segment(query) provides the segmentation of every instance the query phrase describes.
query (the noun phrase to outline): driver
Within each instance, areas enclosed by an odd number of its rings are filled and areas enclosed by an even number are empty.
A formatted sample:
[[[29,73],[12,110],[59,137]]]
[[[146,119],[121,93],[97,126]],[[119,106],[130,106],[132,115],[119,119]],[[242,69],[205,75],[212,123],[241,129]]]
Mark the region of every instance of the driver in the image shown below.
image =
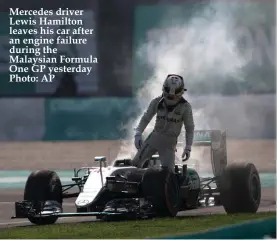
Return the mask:
[[[167,167],[169,170],[174,171],[175,161],[175,155],[177,140],[180,134],[183,124],[184,124],[186,132],[186,143],[182,155],[183,161],[189,160],[191,148],[193,142],[194,128],[194,123],[191,105],[182,96],[187,89],[185,87],[183,77],[175,74],[169,74],[165,80],[163,86],[163,92],[162,96],[157,97],[152,100],[147,110],[142,117],[136,129],[135,136],[135,145],[138,151],[132,162],[134,166],[141,168],[143,167],[144,162],[157,152],[159,155],[162,167]],[[154,116],[156,113],[156,122],[153,131],[143,143],[142,139],[142,134],[145,129]]]

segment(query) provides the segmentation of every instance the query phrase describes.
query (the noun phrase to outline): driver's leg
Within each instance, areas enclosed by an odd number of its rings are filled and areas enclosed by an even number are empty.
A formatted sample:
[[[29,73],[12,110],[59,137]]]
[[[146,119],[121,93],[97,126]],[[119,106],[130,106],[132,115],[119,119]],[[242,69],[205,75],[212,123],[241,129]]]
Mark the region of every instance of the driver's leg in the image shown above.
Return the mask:
[[[139,168],[142,168],[145,161],[157,152],[157,149],[153,147],[149,144],[150,140],[150,138],[146,139],[141,148],[140,148],[132,161],[133,166],[135,166]]]
[[[167,167],[169,171],[175,172],[175,148],[160,148],[162,149],[158,149],[158,151],[162,167]]]

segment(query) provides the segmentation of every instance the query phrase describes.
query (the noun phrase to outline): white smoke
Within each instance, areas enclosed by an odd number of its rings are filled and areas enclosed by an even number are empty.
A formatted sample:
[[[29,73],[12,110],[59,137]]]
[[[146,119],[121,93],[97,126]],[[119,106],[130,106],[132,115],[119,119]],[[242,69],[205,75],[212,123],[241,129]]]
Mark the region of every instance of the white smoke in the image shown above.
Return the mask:
[[[225,4],[221,1],[213,1],[200,11],[194,13],[193,17],[187,22],[180,22],[182,12],[175,8],[164,16],[164,23],[160,23],[161,28],[149,30],[147,42],[141,45],[137,53],[138,57],[149,67],[152,69],[153,74],[150,78],[146,80],[142,88],[137,92],[138,112],[138,117],[130,120],[126,126],[129,131],[126,139],[132,139],[123,143],[119,152],[118,157],[130,152],[135,153],[136,151],[133,144],[134,130],[143,113],[152,99],[162,94],[162,85],[165,78],[169,73],[179,74],[183,76],[187,85],[188,91],[184,96],[193,106],[197,99],[194,99],[189,96],[189,90],[194,84],[205,83],[205,79],[214,79],[212,81],[203,85],[215,89],[218,87],[226,76],[230,76],[239,81],[243,81],[244,77],[241,69],[250,61],[240,54],[237,47],[237,32],[234,30],[236,23],[235,13],[242,8],[241,3],[237,4]],[[196,128],[200,129],[221,128],[212,112],[204,111],[203,107],[199,109],[193,109]],[[144,136],[153,129],[154,118],[145,131]],[[197,157],[204,154],[196,151]],[[178,156],[182,154],[179,150]],[[247,49],[251,52],[253,49]],[[170,26],[167,21],[171,22]],[[245,7],[245,11],[249,10]]]

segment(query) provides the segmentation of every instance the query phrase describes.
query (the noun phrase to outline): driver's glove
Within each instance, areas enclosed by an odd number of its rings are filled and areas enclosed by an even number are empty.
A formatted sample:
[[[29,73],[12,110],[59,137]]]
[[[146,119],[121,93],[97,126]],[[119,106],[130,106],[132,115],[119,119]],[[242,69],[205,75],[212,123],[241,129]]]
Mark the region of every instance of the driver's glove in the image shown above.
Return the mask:
[[[185,147],[182,155],[182,161],[186,161],[190,158],[191,148],[187,147]]]
[[[137,149],[137,150],[141,148],[142,144],[142,138],[141,133],[136,133],[135,136],[135,143],[134,141],[135,146]]]

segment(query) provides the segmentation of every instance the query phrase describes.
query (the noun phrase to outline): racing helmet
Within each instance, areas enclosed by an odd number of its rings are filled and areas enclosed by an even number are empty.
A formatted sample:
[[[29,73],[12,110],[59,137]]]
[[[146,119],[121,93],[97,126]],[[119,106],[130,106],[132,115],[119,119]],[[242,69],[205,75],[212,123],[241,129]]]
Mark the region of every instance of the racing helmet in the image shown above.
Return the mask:
[[[163,86],[163,96],[165,101],[167,105],[173,105],[177,104],[182,97],[182,96],[185,90],[186,92],[187,90],[185,87],[183,77],[179,75],[175,74],[169,74],[165,80]]]

